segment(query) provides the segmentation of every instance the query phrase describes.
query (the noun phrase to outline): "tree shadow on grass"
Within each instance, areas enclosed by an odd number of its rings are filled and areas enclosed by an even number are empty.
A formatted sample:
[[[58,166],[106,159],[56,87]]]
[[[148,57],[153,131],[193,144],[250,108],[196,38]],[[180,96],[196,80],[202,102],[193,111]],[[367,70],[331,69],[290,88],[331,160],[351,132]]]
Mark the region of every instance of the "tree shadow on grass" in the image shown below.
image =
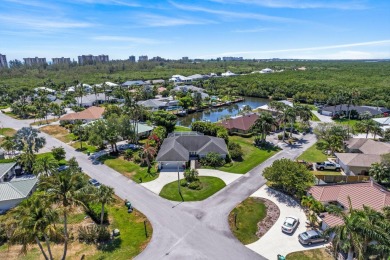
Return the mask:
[[[115,238],[109,242],[100,244],[97,246],[98,250],[100,250],[104,252],[112,252],[120,248],[122,243],[122,239],[119,237],[117,237]]]

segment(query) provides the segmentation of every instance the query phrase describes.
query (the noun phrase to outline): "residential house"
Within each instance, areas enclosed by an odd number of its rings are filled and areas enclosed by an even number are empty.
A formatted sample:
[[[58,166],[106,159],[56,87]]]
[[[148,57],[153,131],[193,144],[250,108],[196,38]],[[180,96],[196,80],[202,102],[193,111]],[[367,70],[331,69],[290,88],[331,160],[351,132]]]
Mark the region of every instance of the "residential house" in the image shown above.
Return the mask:
[[[233,133],[239,133],[246,134],[250,132],[251,128],[255,122],[259,117],[257,114],[253,113],[251,114],[243,115],[232,117],[228,119],[226,119],[219,123],[217,124],[221,125],[227,129],[230,134]]]
[[[12,162],[8,163],[0,163],[0,183],[6,182],[13,178],[15,176],[15,172],[16,162]]]
[[[31,176],[14,177],[10,181],[4,182],[0,182],[0,212],[6,211],[16,206],[31,195],[34,191],[36,187],[38,180],[37,176],[29,175]]]
[[[147,109],[153,110],[157,110],[166,109],[168,107],[167,102],[164,102],[157,99],[147,99],[149,100],[142,101],[138,101],[137,104],[140,105],[144,106]]]
[[[181,91],[185,93],[189,92],[187,91],[198,92],[202,92],[206,91],[202,88],[197,87],[192,85],[183,85],[181,86],[177,86],[174,88],[172,89],[175,91],[179,91],[177,92]]]
[[[129,88],[133,87],[134,86],[139,86],[146,85],[147,83],[141,80],[136,80],[134,81],[127,81],[122,84],[122,86]]]
[[[117,101],[117,99],[108,95],[105,94],[107,93],[98,93],[95,95],[96,94],[92,94],[84,95],[81,99],[80,97],[76,97],[77,104],[83,107],[90,107],[98,104],[102,104],[109,101],[112,102],[113,102]]]
[[[63,116],[59,119],[61,123],[62,122],[64,121],[73,122],[77,120],[81,120],[84,123],[103,118],[103,114],[106,108],[102,107],[97,107],[93,106],[80,112],[70,113]]]
[[[213,152],[219,153],[221,157],[224,158],[228,155],[228,150],[224,139],[216,137],[208,136],[194,132],[177,132],[179,133],[174,133],[164,140],[158,153],[156,160],[159,164],[160,169],[164,168],[165,169],[170,168],[174,169],[178,167],[191,160],[197,160],[201,158],[206,156],[208,153]]]
[[[221,74],[222,77],[225,77],[236,76],[238,75],[230,71],[228,71],[226,72]]]
[[[273,70],[269,68],[264,68],[266,69],[262,69],[260,72],[260,73],[265,74],[266,73],[270,73],[275,72]]]
[[[384,117],[382,118],[373,118],[373,120],[377,122],[381,127],[384,131],[385,130],[390,128],[390,117]]]
[[[323,115],[329,116],[333,116],[343,114],[347,114],[347,111],[356,111],[357,114],[369,113],[373,116],[383,115],[387,115],[390,112],[389,109],[382,107],[364,106],[360,106],[350,105],[348,108],[348,104],[340,104],[342,105],[329,106],[325,106],[320,109],[319,108],[319,113]]]
[[[38,88],[34,88],[34,91],[37,93],[41,91],[46,93],[55,95],[56,93],[56,91],[50,88],[44,87],[36,87]]]
[[[155,128],[146,124],[140,123],[138,123],[137,126],[137,134],[139,138],[145,138],[149,137],[149,136],[153,130]]]
[[[367,205],[377,211],[381,211],[386,206],[390,206],[390,192],[378,184],[372,181],[369,182],[359,183],[354,183],[332,184],[313,186],[309,189],[308,194],[312,196],[317,200],[326,205],[332,204],[340,207],[345,210],[348,210],[349,206],[349,199],[350,199],[352,208],[357,210],[362,208]],[[325,213],[320,215],[322,222],[322,228],[323,230],[327,228],[342,224],[342,219],[330,214]]]
[[[268,112],[272,114],[274,116],[278,115],[279,113],[278,111],[274,109],[269,107],[269,104],[265,104],[255,109],[256,110],[259,112]],[[280,101],[276,101],[282,103],[288,106],[293,107],[293,103],[290,101],[286,100],[282,100]]]
[[[192,82],[193,80],[192,78],[183,76],[181,75],[174,75],[168,80],[175,83],[185,83]]]
[[[353,138],[345,142],[345,147],[346,153],[335,153],[336,158],[336,162],[340,164],[344,171],[348,175],[367,175],[373,163],[377,163],[381,161],[381,155],[388,153],[390,153],[390,144],[382,142],[375,141],[370,139],[360,138]]]
[[[209,77],[208,75],[194,74],[195,75],[191,75],[187,77],[190,78],[194,81],[196,80],[200,80],[209,78]]]

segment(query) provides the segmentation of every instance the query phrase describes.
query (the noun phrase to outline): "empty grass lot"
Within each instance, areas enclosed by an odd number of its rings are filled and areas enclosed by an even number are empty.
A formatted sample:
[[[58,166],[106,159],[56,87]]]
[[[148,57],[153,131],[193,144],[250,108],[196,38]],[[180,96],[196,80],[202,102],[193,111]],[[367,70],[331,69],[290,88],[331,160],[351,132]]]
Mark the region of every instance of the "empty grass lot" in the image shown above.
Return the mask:
[[[100,160],[105,164],[111,168],[117,171],[123,175],[131,179],[136,182],[141,182],[139,178],[142,178],[142,182],[148,182],[153,180],[157,178],[158,174],[155,167],[153,166],[150,173],[147,173],[147,167],[142,167],[138,164],[134,163],[134,162],[123,159],[123,157],[108,156],[104,156],[99,159]]]
[[[255,235],[258,230],[257,224],[265,218],[267,209],[265,205],[260,198],[254,198],[250,197],[241,203],[233,209],[229,215],[229,225],[231,230],[238,240],[239,240],[244,244],[249,244],[255,242],[260,238]],[[237,227],[235,226],[234,219],[235,214],[237,214],[237,219],[236,221]]]
[[[304,160],[308,162],[319,162],[326,161],[328,157],[328,156],[324,154],[320,149],[319,151],[316,147],[316,144],[315,144],[312,146],[303,153],[296,159],[300,160]]]
[[[14,136],[12,135],[16,134],[16,130],[12,128],[0,128],[0,135],[7,136]]]
[[[264,150],[257,147],[253,146],[254,137],[249,138],[245,138],[237,136],[229,136],[229,142],[233,142],[241,144],[242,150],[244,155],[241,161],[236,161],[229,163],[222,167],[218,168],[218,170],[233,173],[244,174],[246,173],[278,152],[277,147],[272,150]]]
[[[191,129],[187,127],[176,125],[174,131],[177,132],[186,132],[191,131]]]
[[[323,249],[317,249],[301,251],[291,253],[286,256],[286,259],[289,260],[333,260],[334,258],[325,251],[325,249],[321,248]]]
[[[68,143],[74,140],[75,138],[76,137],[65,128],[59,125],[49,125],[40,128],[41,131],[52,136],[61,141],[65,143]]]
[[[204,187],[200,190],[193,190],[186,187],[180,186],[184,201],[198,201],[203,200],[209,197],[217,192],[227,185],[221,179],[214,177],[205,177],[203,176],[198,178]],[[181,201],[181,198],[178,192],[178,186],[177,181],[175,181],[165,185],[161,191],[159,195],[164,198],[174,201]]]

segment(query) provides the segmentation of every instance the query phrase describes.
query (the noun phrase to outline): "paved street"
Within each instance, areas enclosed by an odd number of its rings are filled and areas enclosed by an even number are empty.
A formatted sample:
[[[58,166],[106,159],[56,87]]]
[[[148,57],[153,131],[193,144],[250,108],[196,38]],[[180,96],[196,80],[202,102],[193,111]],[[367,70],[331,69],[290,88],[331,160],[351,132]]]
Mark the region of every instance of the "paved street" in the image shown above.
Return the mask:
[[[46,134],[42,133],[47,142],[46,147],[61,146],[65,148],[68,158],[75,156],[84,172],[93,178],[106,185],[114,187],[116,194],[123,199],[128,199],[139,210],[146,215],[153,227],[153,235],[151,241],[147,247],[136,259],[265,259],[263,257],[240,243],[231,233],[227,219],[229,212],[239,203],[248,197],[266,183],[261,174],[264,168],[270,165],[277,159],[286,158],[294,159],[315,142],[315,136],[306,134],[300,142],[286,148],[249,172],[231,183],[225,188],[204,201],[183,203],[173,202],[164,199],[140,185],[132,181],[105,165],[93,165],[88,159],[86,155],[76,151],[71,147]],[[10,127],[18,129],[30,123],[13,119],[0,113],[0,120],[4,127]]]

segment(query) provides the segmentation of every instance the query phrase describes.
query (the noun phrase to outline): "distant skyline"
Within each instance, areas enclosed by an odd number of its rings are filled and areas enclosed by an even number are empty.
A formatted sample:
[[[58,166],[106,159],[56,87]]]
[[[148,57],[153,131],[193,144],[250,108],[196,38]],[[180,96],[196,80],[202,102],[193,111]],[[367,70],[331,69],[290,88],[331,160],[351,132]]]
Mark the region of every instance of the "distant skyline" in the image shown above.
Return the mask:
[[[238,56],[261,59],[276,58],[313,59],[390,59],[390,1],[386,0],[207,0],[170,0],[166,1],[130,0],[0,0],[0,53],[6,55],[8,60],[30,57],[45,57],[50,62],[52,58],[68,57],[77,61],[77,56],[90,54],[95,55],[106,54],[112,59],[127,59],[131,55],[147,55],[151,58],[157,56],[169,59],[179,59],[183,57],[208,59],[226,56]]]

